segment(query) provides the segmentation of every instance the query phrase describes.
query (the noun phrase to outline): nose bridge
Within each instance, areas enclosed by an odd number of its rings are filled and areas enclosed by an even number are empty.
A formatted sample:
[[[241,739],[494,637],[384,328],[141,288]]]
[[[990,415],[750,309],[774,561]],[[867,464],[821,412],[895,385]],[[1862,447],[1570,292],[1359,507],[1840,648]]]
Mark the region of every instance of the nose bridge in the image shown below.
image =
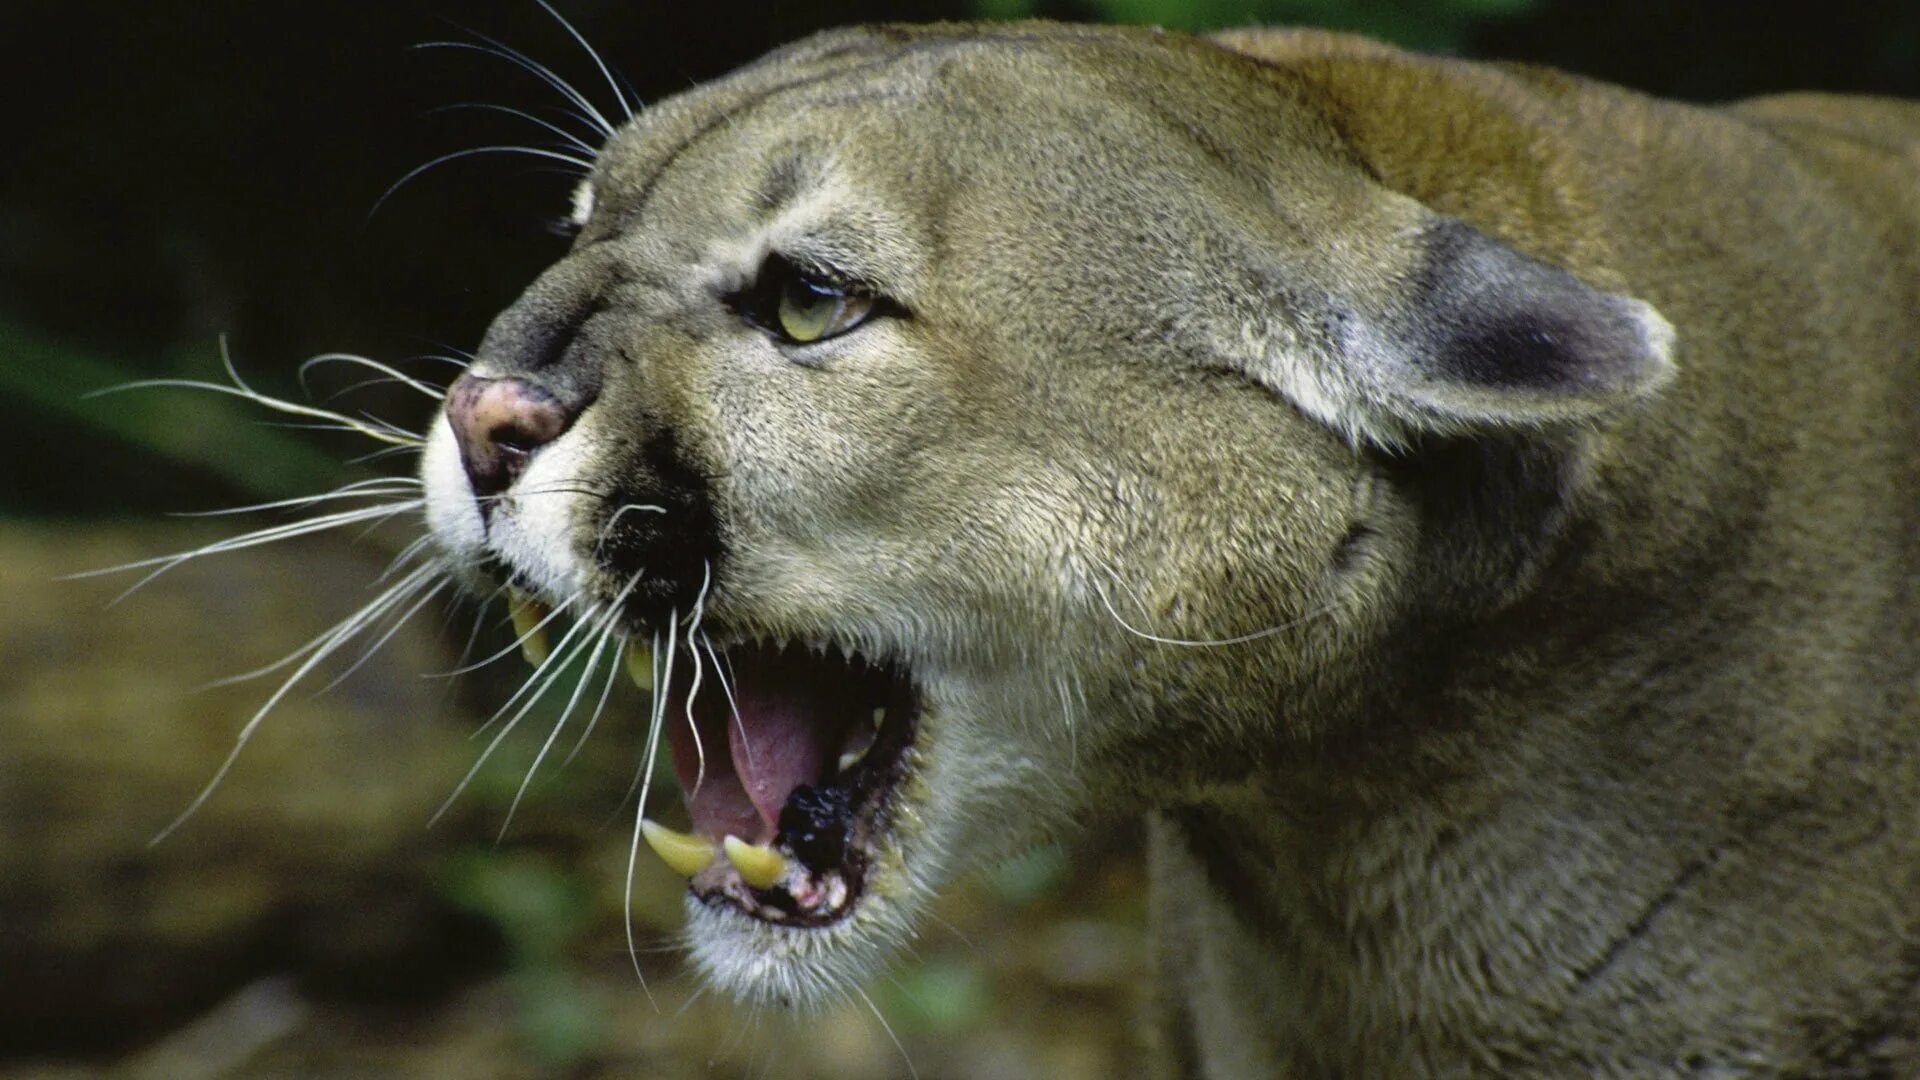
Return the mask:
[[[581,333],[594,314],[606,306],[608,293],[619,285],[617,263],[592,249],[582,249],[548,268],[510,305],[497,316],[484,335],[476,357],[475,371],[489,377],[512,377],[526,380],[549,392],[569,413],[578,413],[598,395],[603,378],[601,350],[581,346]]]

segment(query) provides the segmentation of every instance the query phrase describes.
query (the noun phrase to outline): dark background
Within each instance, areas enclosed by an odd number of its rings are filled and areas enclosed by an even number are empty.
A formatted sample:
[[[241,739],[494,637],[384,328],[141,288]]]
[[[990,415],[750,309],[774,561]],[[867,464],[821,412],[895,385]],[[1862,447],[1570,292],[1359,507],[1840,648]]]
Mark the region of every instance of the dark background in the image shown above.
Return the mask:
[[[860,1002],[793,1029],[695,997],[670,951],[640,954],[661,1010],[636,990],[621,921],[627,832],[614,816],[635,761],[633,723],[612,722],[559,782],[536,784],[507,838],[495,839],[532,750],[517,742],[433,831],[419,827],[478,753],[468,735],[521,677],[491,669],[452,694],[421,682],[472,618],[411,630],[328,696],[290,696],[198,819],[157,849],[146,841],[193,797],[271,684],[196,692],[198,683],[271,661],[353,609],[383,558],[409,537],[288,545],[193,563],[114,607],[123,579],[66,581],[62,575],[207,543],[239,527],[184,525],[164,515],[313,492],[404,460],[349,467],[353,442],[282,426],[235,399],[168,389],[85,396],[131,379],[219,379],[222,337],[242,375],[268,392],[297,397],[299,361],[331,350],[363,354],[444,381],[453,369],[421,356],[472,347],[495,312],[564,247],[549,225],[565,213],[573,178],[547,161],[492,153],[446,162],[381,200],[394,181],[433,157],[483,145],[552,143],[532,122],[459,104],[504,105],[564,125],[554,91],[498,55],[419,44],[494,38],[551,66],[606,110],[612,98],[586,55],[533,0],[129,3],[6,0],[0,22],[0,632],[0,1076],[156,1076],[899,1076],[910,1057],[922,1077],[1113,1077],[1137,1064],[1135,1011],[1148,990],[1136,835],[1119,824],[1020,857],[954,892],[912,958],[871,990],[889,1035]],[[1909,0],[1783,5],[1662,0],[961,0],[926,4],[562,1],[562,10],[646,101],[672,94],[812,30],[855,21],[1045,15],[1199,28],[1287,21],[1363,31],[1421,49],[1549,64],[1660,94],[1704,102],[1795,88],[1920,96],[1920,4]],[[410,392],[321,371],[313,394],[413,426],[433,407]],[[679,884],[643,864],[633,911],[645,949],[671,937]],[[507,640],[496,616],[479,624],[483,645]]]

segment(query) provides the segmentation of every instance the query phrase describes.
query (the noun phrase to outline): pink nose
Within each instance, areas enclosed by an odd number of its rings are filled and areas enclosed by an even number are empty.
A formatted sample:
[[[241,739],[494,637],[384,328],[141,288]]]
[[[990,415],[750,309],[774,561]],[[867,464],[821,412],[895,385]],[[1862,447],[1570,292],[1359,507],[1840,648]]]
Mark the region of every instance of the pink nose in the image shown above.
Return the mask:
[[[535,451],[564,433],[574,417],[552,393],[527,380],[512,377],[492,379],[463,374],[449,389],[445,407],[471,486],[477,496],[490,496],[505,490],[520,473]]]

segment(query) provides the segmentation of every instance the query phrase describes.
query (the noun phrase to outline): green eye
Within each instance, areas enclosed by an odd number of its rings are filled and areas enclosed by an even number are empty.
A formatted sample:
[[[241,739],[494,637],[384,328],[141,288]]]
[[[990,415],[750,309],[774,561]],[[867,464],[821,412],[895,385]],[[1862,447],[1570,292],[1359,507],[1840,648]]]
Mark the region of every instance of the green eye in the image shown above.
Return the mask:
[[[797,343],[808,343],[824,339],[849,330],[863,321],[873,309],[873,298],[843,291],[837,287],[795,275],[781,289],[776,316],[777,328],[785,337]]]
[[[769,256],[753,285],[727,300],[744,320],[792,344],[808,344],[828,339],[857,328],[881,308],[881,301],[872,294],[800,267],[778,255]]]

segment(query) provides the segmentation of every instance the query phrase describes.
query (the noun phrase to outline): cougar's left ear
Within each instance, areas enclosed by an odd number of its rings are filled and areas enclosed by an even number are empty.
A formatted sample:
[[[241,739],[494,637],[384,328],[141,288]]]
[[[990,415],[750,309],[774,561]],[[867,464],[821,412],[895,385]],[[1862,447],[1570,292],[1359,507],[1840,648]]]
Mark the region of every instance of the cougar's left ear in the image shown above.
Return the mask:
[[[1301,406],[1352,435],[1391,446],[1421,432],[1459,433],[1544,426],[1602,419],[1648,397],[1675,375],[1673,327],[1650,305],[1632,297],[1601,292],[1565,270],[1521,253],[1457,219],[1427,213],[1392,284],[1369,283],[1352,291],[1336,318],[1320,318],[1320,355],[1316,357]],[[1281,382],[1302,386],[1297,374]]]

